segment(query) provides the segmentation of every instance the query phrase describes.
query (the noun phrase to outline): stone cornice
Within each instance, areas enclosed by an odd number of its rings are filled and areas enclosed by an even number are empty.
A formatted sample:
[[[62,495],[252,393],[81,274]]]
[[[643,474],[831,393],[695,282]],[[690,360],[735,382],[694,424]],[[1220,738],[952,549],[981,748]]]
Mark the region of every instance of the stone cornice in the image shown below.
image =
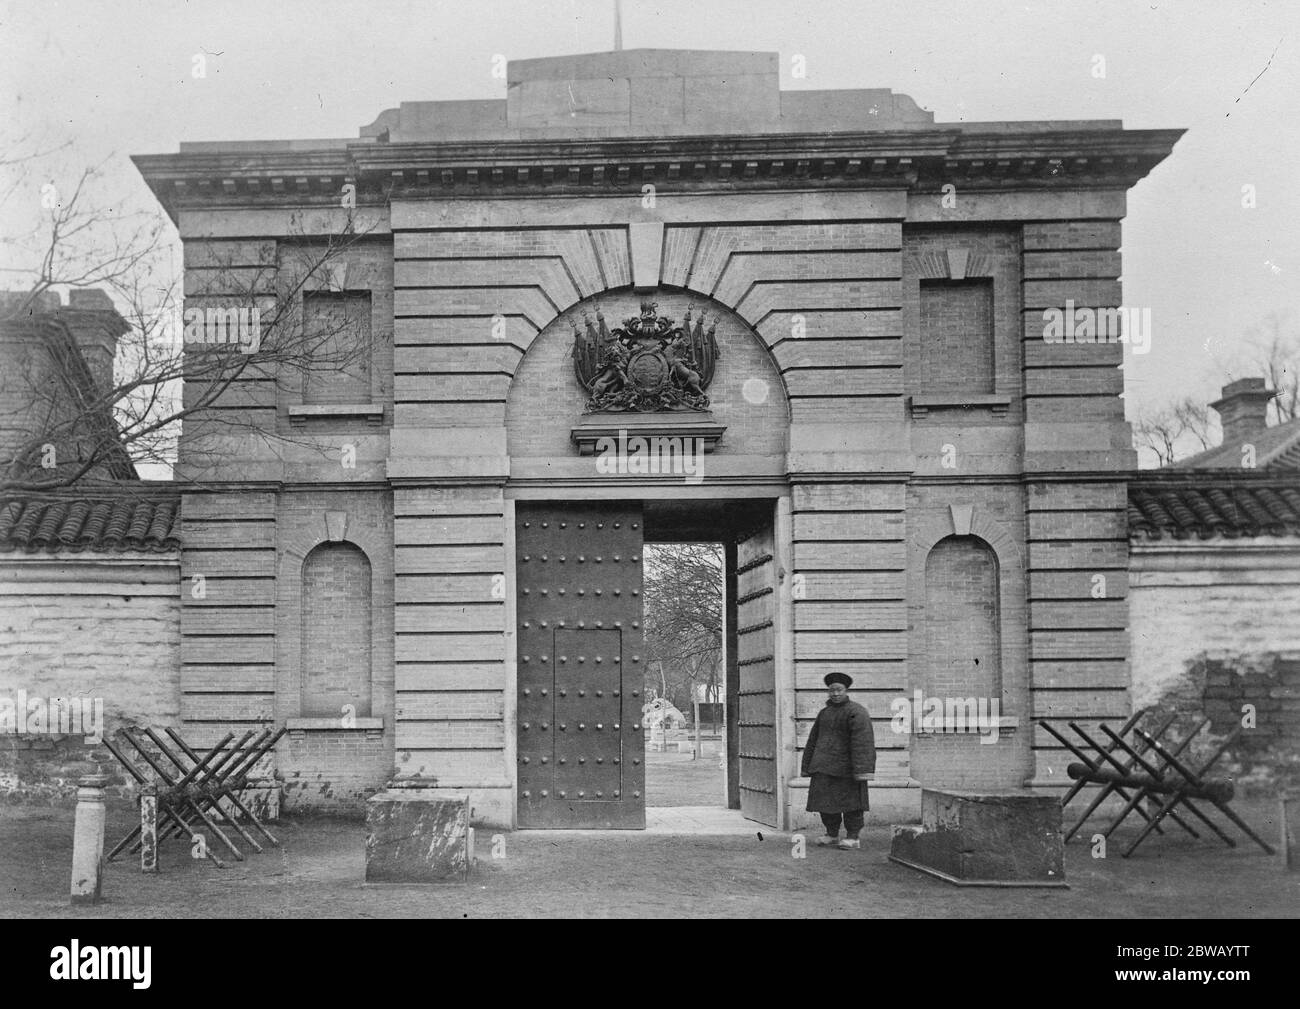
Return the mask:
[[[1183,130],[1126,130],[1119,128],[1005,130],[982,124],[978,129],[942,128],[848,133],[727,135],[691,137],[398,143],[357,142],[340,148],[314,150],[252,149],[252,145],[132,158],[134,163],[173,218],[180,207],[338,205],[344,185],[355,185],[358,204],[379,204],[396,194],[405,198],[594,193],[601,191],[639,193],[646,183],[677,190],[735,191],[800,188],[904,188],[927,192],[946,182],[977,189],[1002,190],[1055,187],[1116,189],[1132,186],[1168,155]]]

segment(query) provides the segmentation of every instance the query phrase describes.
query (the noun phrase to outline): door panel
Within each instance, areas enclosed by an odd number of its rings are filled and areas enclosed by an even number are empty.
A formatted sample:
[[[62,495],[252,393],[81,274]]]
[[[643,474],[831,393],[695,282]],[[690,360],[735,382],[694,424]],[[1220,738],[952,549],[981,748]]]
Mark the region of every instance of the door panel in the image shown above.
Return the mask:
[[[643,829],[645,825],[643,732],[640,724],[643,687],[642,574],[643,532],[640,502],[538,504],[518,503],[516,510],[518,685],[517,746],[518,774],[518,820],[520,827],[609,828]]]
[[[775,621],[776,589],[773,527],[769,523],[737,544],[737,641],[739,676],[739,783],[741,810],[745,817],[772,826],[778,826],[775,671]]]

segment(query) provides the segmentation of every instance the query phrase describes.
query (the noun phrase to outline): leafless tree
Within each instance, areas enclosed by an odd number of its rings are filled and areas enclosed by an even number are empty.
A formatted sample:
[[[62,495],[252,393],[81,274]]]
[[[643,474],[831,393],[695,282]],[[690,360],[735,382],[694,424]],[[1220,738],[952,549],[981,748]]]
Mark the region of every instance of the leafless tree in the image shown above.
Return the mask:
[[[1300,417],[1300,335],[1287,312],[1273,312],[1247,331],[1244,352],[1215,360],[1223,384],[1241,378],[1262,376],[1270,389],[1278,391],[1270,403],[1269,418],[1274,425]],[[1158,466],[1167,466],[1179,459],[1216,447],[1221,439],[1218,421],[1203,397],[1187,396],[1174,401],[1141,409],[1133,423],[1134,448],[1151,453]]]
[[[168,224],[162,214],[140,212],[123,214],[99,197],[96,191],[109,167],[108,161],[82,169],[66,188],[52,181],[40,185],[39,198],[43,213],[36,229],[10,238],[21,250],[20,256],[26,260],[24,297],[12,303],[7,314],[20,317],[32,311],[46,293],[58,289],[112,288],[130,283],[137,272],[148,269],[159,255]],[[7,166],[10,183],[2,188],[7,200],[13,200],[32,162],[17,156]]]
[[[1152,452],[1159,466],[1171,465],[1176,459],[1191,453],[1203,451],[1213,446],[1216,427],[1207,404],[1201,403],[1192,395],[1168,405],[1143,410],[1133,422],[1133,436],[1135,449]]]
[[[656,544],[645,551],[645,619],[647,658],[647,688],[655,689],[684,711],[689,711],[696,685],[704,684],[708,699],[721,700],[722,688],[718,678],[724,643],[723,584],[723,557],[720,545],[708,543]]]
[[[1270,388],[1277,390],[1277,396],[1270,402],[1270,412],[1275,423],[1282,423],[1300,416],[1300,334],[1288,312],[1272,312],[1248,332],[1248,343],[1251,349],[1247,357],[1248,374],[1262,374]]]
[[[1132,427],[1134,446],[1140,453],[1144,449],[1154,454],[1157,466],[1168,466],[1176,459],[1175,446],[1178,434],[1171,410],[1167,408],[1144,410],[1134,421]]]
[[[371,349],[345,335],[346,324],[304,325],[303,294],[331,290],[338,263],[362,236],[350,212],[336,235],[303,237],[281,245],[274,261],[257,264],[206,262],[199,281],[184,293],[176,259],[177,240],[165,216],[155,210],[124,215],[97,193],[103,164],[75,173],[71,185],[42,184],[40,225],[11,244],[19,250],[21,292],[5,299],[1,322],[24,349],[6,367],[0,483],[0,492],[39,492],[67,488],[122,473],[122,461],[174,463],[182,422],[195,457],[221,451],[219,434],[237,432],[266,440],[313,444],[310,438],[269,429],[238,410],[214,410],[224,396],[236,395],[253,378],[296,390],[308,371],[344,369]],[[56,326],[43,322],[53,294],[93,288],[107,292],[128,326],[118,339],[112,373],[90,381],[81,353]],[[0,199],[11,198],[30,173],[30,160],[16,155],[0,167],[7,181],[0,184]],[[255,322],[258,339],[239,345],[229,327]]]
[[[1172,414],[1175,422],[1187,438],[1198,446],[1194,451],[1198,452],[1207,450],[1217,443],[1217,422],[1211,415],[1209,405],[1193,396],[1187,396],[1172,407]]]

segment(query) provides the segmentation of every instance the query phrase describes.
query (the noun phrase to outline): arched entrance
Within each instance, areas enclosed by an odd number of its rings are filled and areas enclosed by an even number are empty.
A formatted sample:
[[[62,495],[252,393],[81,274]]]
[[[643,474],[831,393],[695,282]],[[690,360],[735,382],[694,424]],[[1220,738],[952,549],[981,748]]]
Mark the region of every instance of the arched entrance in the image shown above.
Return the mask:
[[[789,619],[781,611],[779,512],[789,513],[784,469],[789,414],[783,382],[762,341],[729,309],[689,292],[664,289],[647,299],[626,291],[607,292],[569,310],[539,333],[516,370],[506,406],[511,475],[506,489],[516,580],[513,602],[517,647],[514,664],[516,809],[519,827],[643,827],[645,823],[645,695],[643,562],[646,543],[704,541],[722,543],[726,557],[727,803],[760,823],[779,826],[782,816],[781,681],[791,679],[791,663],[779,645]],[[598,334],[637,328],[623,321],[646,317],[645,301],[663,333],[690,324],[716,341],[717,359],[702,409],[635,410],[601,409],[575,373],[573,353],[590,326]]]

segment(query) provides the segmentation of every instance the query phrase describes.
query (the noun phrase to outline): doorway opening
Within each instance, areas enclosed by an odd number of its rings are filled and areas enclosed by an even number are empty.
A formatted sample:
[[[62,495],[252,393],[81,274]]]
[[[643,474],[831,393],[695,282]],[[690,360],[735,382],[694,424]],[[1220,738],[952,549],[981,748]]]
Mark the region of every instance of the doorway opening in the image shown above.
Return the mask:
[[[644,552],[644,621],[646,654],[643,717],[645,735],[646,807],[727,807],[726,648],[725,550],[721,541],[709,542],[647,542]]]
[[[641,829],[664,827],[663,811],[710,810],[772,826],[779,825],[780,781],[777,741],[775,502],[771,499],[732,500],[605,500],[519,503],[516,508],[517,730],[517,809],[520,828]]]
[[[704,808],[741,810],[746,817],[770,824],[776,823],[776,767],[774,690],[763,689],[774,676],[774,647],[771,614],[775,601],[772,548],[774,501],[761,500],[645,501],[645,620],[647,657],[645,697],[667,701],[645,717],[661,724],[646,734],[646,798],[648,809]]]

